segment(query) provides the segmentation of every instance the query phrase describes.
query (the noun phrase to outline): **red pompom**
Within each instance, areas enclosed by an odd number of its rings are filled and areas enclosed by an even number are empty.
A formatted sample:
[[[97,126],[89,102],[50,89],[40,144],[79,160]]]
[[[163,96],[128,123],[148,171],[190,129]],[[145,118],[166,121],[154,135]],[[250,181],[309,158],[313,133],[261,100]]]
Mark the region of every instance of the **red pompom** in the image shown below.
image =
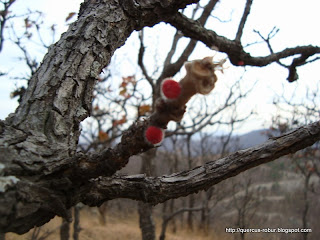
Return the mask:
[[[161,89],[162,93],[165,98],[170,99],[174,99],[178,98],[181,92],[181,87],[179,83],[174,80],[170,79],[166,79],[162,82]]]
[[[153,126],[149,126],[146,131],[145,133],[145,137],[147,141],[151,144],[156,145],[160,145],[164,137],[164,130],[160,128]]]
[[[239,62],[238,60],[238,64],[239,66],[243,66],[244,65],[244,61],[240,60]]]

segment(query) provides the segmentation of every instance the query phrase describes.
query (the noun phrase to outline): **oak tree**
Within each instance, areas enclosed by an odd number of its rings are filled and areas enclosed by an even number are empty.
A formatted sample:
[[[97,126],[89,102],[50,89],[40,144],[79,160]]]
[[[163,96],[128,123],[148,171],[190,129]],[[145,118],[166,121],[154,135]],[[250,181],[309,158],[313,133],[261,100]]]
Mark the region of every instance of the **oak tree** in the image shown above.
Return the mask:
[[[69,208],[81,202],[90,206],[98,206],[106,201],[117,198],[128,198],[155,204],[204,190],[217,183],[255,166],[268,162],[311,145],[320,139],[320,125],[319,121],[300,127],[279,137],[273,138],[261,145],[234,153],[215,161],[210,161],[201,166],[185,171],[159,177],[141,175],[121,176],[114,174],[127,164],[130,156],[142,153],[155,147],[145,140],[144,133],[150,125],[165,128],[170,120],[180,121],[184,113],[186,103],[193,94],[207,91],[202,86],[212,88],[216,80],[214,72],[221,63],[214,63],[208,58],[187,64],[188,74],[180,82],[192,87],[181,91],[181,97],[171,103],[160,98],[156,99],[155,112],[146,120],[134,122],[130,128],[122,133],[121,141],[114,147],[105,149],[99,152],[76,152],[80,133],[80,123],[90,115],[94,88],[100,73],[109,63],[116,49],[122,46],[133,31],[162,22],[169,23],[184,35],[226,54],[233,65],[262,67],[276,62],[288,69],[288,81],[292,82],[298,80],[297,68],[315,59],[320,52],[320,47],[310,45],[287,48],[279,52],[274,52],[270,45],[270,55],[255,57],[246,51],[241,42],[244,25],[249,14],[252,1],[248,0],[234,40],[218,35],[214,30],[206,29],[200,22],[188,18],[179,11],[198,0],[174,0],[170,1],[150,0],[85,0],[81,5],[78,18],[61,37],[59,41],[50,47],[41,64],[34,73],[16,111],[0,122],[0,232],[14,232],[22,234],[34,227],[43,225],[56,215],[66,218],[70,218]],[[279,61],[293,55],[293,62],[286,66]],[[199,80],[195,84],[201,82],[202,87],[197,88],[188,81],[190,78]]]

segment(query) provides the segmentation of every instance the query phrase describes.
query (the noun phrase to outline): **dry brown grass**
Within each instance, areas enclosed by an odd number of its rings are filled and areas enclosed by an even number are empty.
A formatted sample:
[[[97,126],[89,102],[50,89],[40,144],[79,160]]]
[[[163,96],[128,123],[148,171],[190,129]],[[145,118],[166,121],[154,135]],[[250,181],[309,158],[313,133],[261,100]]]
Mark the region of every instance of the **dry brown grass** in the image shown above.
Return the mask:
[[[107,225],[102,225],[99,220],[99,218],[96,213],[86,210],[82,210],[80,224],[82,229],[80,233],[80,240],[141,240],[141,233],[139,227],[138,215],[134,214],[129,216],[107,216]],[[166,234],[166,239],[169,240],[229,240],[231,236],[227,236],[227,234],[223,234],[219,235],[211,233],[207,236],[202,231],[189,231],[186,229],[178,229],[177,233],[173,233],[168,230]],[[61,218],[56,217],[42,227],[40,235],[47,231],[55,229],[55,231],[45,240],[55,240],[60,239],[59,232],[59,227],[61,223]],[[18,235],[10,233],[6,234],[6,240],[31,240],[32,230],[24,235]],[[160,226],[160,221],[156,221],[157,239],[159,238]],[[72,228],[71,233],[70,239],[72,239]]]

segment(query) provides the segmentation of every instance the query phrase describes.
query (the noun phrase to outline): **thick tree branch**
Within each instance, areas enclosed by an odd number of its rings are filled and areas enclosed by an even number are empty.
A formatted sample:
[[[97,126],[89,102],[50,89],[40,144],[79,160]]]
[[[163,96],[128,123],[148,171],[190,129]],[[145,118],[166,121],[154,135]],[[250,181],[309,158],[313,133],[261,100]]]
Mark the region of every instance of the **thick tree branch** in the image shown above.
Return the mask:
[[[145,175],[127,176],[115,176],[111,178],[100,178],[92,180],[90,184],[83,186],[81,200],[86,204],[93,206],[99,205],[108,200],[118,198],[128,198],[156,204],[166,201],[170,199],[189,195],[208,188],[226,179],[234,176],[246,170],[278,158],[305,148],[320,140],[320,122],[316,122],[297,129],[277,138],[272,138],[263,144],[245,150],[241,150],[221,159],[207,163],[194,169],[173,174],[168,176],[156,177],[146,177]]]
[[[253,57],[248,53],[244,51],[243,47],[238,41],[232,40],[222,36],[220,36],[213,31],[203,28],[201,24],[196,21],[189,19],[180,13],[179,12],[168,20],[168,24],[169,23],[178,29],[183,32],[184,35],[193,39],[199,40],[205,44],[210,48],[215,47],[221,52],[223,52],[227,54],[232,64],[237,65],[245,65],[262,67],[274,62],[279,61],[279,59],[286,58],[291,56],[298,55],[305,56],[307,59],[312,56],[320,53],[320,47],[311,45],[305,46],[298,46],[294,48],[287,48],[282,51],[267,56],[259,57]],[[295,61],[292,65],[294,69],[296,65]],[[297,65],[302,64],[300,60]]]
[[[78,154],[73,156],[45,162],[42,155],[51,157],[53,152],[38,152],[44,150],[38,147],[34,149],[33,145],[25,148],[33,153],[33,150],[38,154],[38,158],[33,157],[29,162],[19,155],[15,148],[2,147],[3,153],[0,161],[6,164],[1,166],[1,174],[5,176],[1,181],[0,196],[0,212],[4,217],[3,222],[0,221],[0,231],[14,231],[22,233],[28,230],[32,227],[41,225],[56,215],[68,218],[68,209],[78,202],[78,194],[74,189],[79,189],[91,179],[101,176],[111,176],[127,164],[130,156],[146,151],[155,146],[145,140],[145,131],[149,126],[165,129],[170,120],[180,121],[185,111],[185,105],[195,93],[207,94],[214,88],[217,78],[214,72],[221,64],[213,63],[211,58],[205,58],[201,60],[195,60],[186,64],[187,75],[180,81],[181,94],[174,99],[167,101],[162,98],[158,99],[155,105],[155,110],[148,120],[136,123],[123,133],[120,143],[116,147],[107,149],[97,154]],[[29,138],[27,133],[0,122],[0,133],[3,137],[2,146],[13,146],[20,147]],[[43,140],[42,145],[50,148]],[[24,211],[28,211],[21,216],[19,214]],[[10,203],[9,207],[3,207]],[[22,208],[17,208],[18,204]]]
[[[68,218],[67,209],[74,205],[71,196],[74,192],[83,182],[75,180],[77,175],[97,176],[86,166],[94,167],[94,159],[110,155],[114,157],[111,167],[112,171],[124,164],[132,153],[123,145],[119,145],[120,150],[115,153],[109,150],[94,158],[92,162],[81,161],[82,157],[75,155],[80,132],[80,122],[90,114],[94,86],[97,78],[103,68],[108,65],[115,50],[121,46],[134,30],[138,30],[147,25],[151,26],[165,19],[187,5],[199,0],[181,0],[165,1],[155,0],[145,1],[127,0],[123,1],[109,0],[96,1],[86,0],[81,6],[78,20],[70,26],[68,30],[55,45],[50,47],[39,68],[29,81],[29,85],[16,112],[8,117],[5,122],[0,122],[0,147],[1,151],[0,160],[0,232],[14,231],[21,234],[36,226],[40,226],[56,215]],[[79,160],[78,164],[79,168],[74,171],[70,171],[74,160]],[[121,157],[117,156],[117,152],[121,152]],[[120,158],[122,162],[116,162]],[[96,167],[102,166],[97,163]]]
[[[139,30],[146,26],[152,26],[159,22],[159,19],[164,20],[168,18],[179,9],[184,8],[186,5],[194,3],[199,2],[199,0],[176,0],[172,1],[166,0],[165,1],[161,0],[124,0],[120,2],[122,6],[127,15],[128,15],[133,19],[135,19],[135,30]]]
[[[21,174],[30,174],[40,173],[44,168],[50,172],[50,166],[54,166],[62,159],[67,159],[74,156],[80,132],[79,127],[80,122],[90,114],[92,96],[96,78],[101,71],[109,62],[114,51],[124,43],[126,39],[135,28],[137,19],[128,17],[123,9],[129,7],[123,2],[121,7],[117,1],[101,1],[97,3],[93,1],[85,1],[82,5],[78,20],[71,25],[69,29],[55,45],[50,48],[44,59],[42,64],[30,80],[28,88],[16,112],[7,119],[1,132],[2,142],[11,144],[4,146],[1,162],[7,162],[5,172],[10,172],[14,168],[15,174],[19,168]],[[141,14],[139,20],[149,22],[148,17],[157,22],[164,20],[167,15],[177,11],[178,7],[183,7],[187,4],[195,1],[188,1],[176,0],[169,3],[156,1],[143,1],[136,10]],[[160,14],[149,15],[149,11],[154,11]],[[160,12],[166,12],[163,17]]]
[[[124,131],[120,142],[113,148],[107,149],[97,154],[78,154],[71,158],[51,165],[47,164],[51,172],[47,175],[66,177],[70,180],[75,183],[85,182],[92,178],[100,176],[111,176],[123,167],[128,163],[129,157],[146,151],[155,146],[149,144],[145,139],[144,133],[149,125],[165,129],[169,121],[180,121],[185,112],[185,105],[194,94],[203,92],[196,90],[201,88],[204,83],[206,91],[208,87],[212,90],[217,79],[214,73],[217,64],[212,63],[211,58],[205,58],[202,60],[195,60],[186,64],[187,74],[180,82],[182,92],[178,98],[167,101],[161,98],[157,100],[153,114],[148,118],[143,121],[139,121],[133,124],[128,130]],[[208,69],[204,71],[197,71],[199,68]]]

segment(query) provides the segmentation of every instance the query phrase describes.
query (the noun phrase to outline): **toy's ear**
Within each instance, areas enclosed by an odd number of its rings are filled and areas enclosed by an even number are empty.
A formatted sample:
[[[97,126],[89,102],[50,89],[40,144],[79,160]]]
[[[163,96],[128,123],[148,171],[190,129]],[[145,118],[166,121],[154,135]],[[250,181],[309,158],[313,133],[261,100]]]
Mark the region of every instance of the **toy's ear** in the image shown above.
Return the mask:
[[[199,61],[195,61],[191,62],[191,66],[190,66],[192,71],[196,76],[201,77],[210,77],[210,76],[214,70],[213,57],[207,57]]]
[[[192,62],[186,62],[185,65],[184,65],[187,72],[188,73],[189,73],[192,65]]]

